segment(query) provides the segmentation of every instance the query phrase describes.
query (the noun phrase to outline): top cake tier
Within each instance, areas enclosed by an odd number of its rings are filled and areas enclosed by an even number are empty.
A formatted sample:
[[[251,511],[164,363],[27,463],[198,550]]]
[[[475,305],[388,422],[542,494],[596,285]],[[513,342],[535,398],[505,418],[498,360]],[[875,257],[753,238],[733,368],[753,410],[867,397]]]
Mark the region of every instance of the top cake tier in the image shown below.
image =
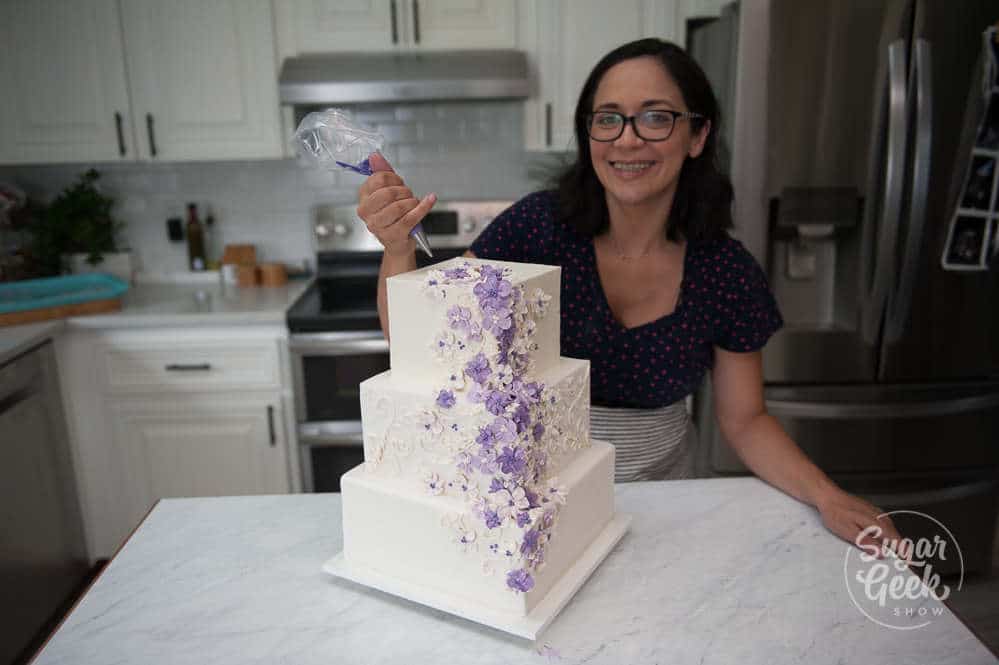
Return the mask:
[[[560,267],[458,257],[423,269],[391,277],[387,281],[392,376],[409,384],[418,383],[436,387],[465,382],[474,377],[477,367],[501,365],[518,375],[540,373],[556,367],[560,354]]]

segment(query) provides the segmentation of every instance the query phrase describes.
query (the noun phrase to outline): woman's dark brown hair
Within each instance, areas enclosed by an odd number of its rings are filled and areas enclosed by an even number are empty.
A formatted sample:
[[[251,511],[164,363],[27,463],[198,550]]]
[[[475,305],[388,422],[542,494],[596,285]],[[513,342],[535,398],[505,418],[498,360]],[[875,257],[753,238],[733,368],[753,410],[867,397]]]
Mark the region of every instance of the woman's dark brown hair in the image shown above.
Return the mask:
[[[606,72],[620,62],[638,57],[651,56],[659,60],[680,89],[688,109],[705,117],[690,120],[693,131],[700,130],[707,118],[712,124],[702,153],[696,158],[688,157],[682,166],[666,230],[668,239],[701,242],[719,239],[732,227],[731,209],[733,190],[729,178],[719,170],[717,156],[717,139],[720,117],[717,99],[703,70],[685,51],[673,43],[653,38],[647,38],[624,44],[604,56],[590,73],[581,91],[575,112],[574,130],[579,156],[557,179],[560,219],[574,227],[581,234],[590,237],[604,233],[610,225],[604,190],[592,166],[587,123],[598,85]]]

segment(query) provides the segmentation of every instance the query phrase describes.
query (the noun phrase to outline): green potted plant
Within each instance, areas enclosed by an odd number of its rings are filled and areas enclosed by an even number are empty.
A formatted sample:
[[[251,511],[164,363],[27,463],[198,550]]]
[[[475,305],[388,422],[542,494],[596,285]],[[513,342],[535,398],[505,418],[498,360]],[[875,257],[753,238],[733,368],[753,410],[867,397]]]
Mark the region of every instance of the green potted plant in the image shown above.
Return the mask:
[[[32,228],[34,239],[32,254],[45,274],[56,275],[65,272],[108,272],[131,282],[132,274],[131,253],[120,249],[117,237],[124,224],[110,214],[116,200],[99,192],[96,183],[101,176],[96,170],[91,169],[81,175],[78,181],[62,192],[39,216]]]

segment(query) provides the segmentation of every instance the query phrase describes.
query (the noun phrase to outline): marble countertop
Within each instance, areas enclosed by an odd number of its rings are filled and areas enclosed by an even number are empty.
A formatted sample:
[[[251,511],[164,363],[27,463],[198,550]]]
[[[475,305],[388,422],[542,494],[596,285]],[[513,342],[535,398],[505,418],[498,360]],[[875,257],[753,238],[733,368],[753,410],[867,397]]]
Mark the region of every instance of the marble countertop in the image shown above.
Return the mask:
[[[848,546],[825,529],[815,511],[752,477],[617,485],[617,509],[635,517],[629,533],[535,644],[530,642],[323,574],[321,565],[341,549],[340,496],[330,494],[162,500],[93,584],[35,661],[39,665],[62,663],[293,663],[297,665],[340,663],[739,663],[922,663],[971,665],[997,662],[995,657],[946,607],[929,625],[909,631],[886,628],[869,620],[852,604],[844,582],[844,560]]]
[[[234,287],[223,289],[220,284],[140,284],[132,287],[124,294],[120,311],[100,315],[70,318],[66,321],[70,326],[92,328],[157,327],[246,324],[284,324],[286,311],[310,284],[310,280],[295,280],[282,287]]]
[[[96,329],[190,326],[261,325],[284,325],[286,311],[311,284],[311,280],[295,280],[282,287],[254,287],[222,289],[219,283],[203,284],[141,284],[133,286],[123,295],[121,311],[95,315],[74,317],[14,326],[0,327],[0,364],[14,357],[30,347],[54,336],[66,327]]]

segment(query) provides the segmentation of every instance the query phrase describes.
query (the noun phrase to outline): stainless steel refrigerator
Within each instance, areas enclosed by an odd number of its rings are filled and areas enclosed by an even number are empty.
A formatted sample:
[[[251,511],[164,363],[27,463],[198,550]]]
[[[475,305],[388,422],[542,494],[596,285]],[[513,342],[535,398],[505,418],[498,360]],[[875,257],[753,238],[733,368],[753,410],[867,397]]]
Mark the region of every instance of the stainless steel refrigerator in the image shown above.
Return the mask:
[[[999,21],[999,2],[970,0],[838,0],[834,2],[776,0],[732,4],[717,21],[690,30],[690,50],[705,64],[725,107],[742,113],[734,92],[747,74],[736,58],[766,50],[765,75],[754,82],[765,89],[761,175],[746,168],[732,171],[737,194],[754,191],[739,179],[760,177],[759,197],[737,203],[754,220],[758,251],[786,322],[763,351],[766,405],[809,456],[844,487],[869,497],[884,509],[910,509],[930,513],[952,528],[963,550],[966,570],[987,571],[992,556],[999,472],[999,266],[996,211],[999,197],[995,161],[983,180],[978,160],[978,203],[968,201],[969,170],[980,139],[980,123],[989,113],[982,95],[985,70],[983,31]],[[709,390],[704,390],[698,414],[708,474],[746,471],[713,425]],[[969,236],[973,248],[958,248],[952,227],[956,209],[981,204],[968,223],[982,225],[979,237]],[[729,119],[728,151],[739,161],[740,124]],[[764,12],[766,20],[747,33],[747,12]]]

